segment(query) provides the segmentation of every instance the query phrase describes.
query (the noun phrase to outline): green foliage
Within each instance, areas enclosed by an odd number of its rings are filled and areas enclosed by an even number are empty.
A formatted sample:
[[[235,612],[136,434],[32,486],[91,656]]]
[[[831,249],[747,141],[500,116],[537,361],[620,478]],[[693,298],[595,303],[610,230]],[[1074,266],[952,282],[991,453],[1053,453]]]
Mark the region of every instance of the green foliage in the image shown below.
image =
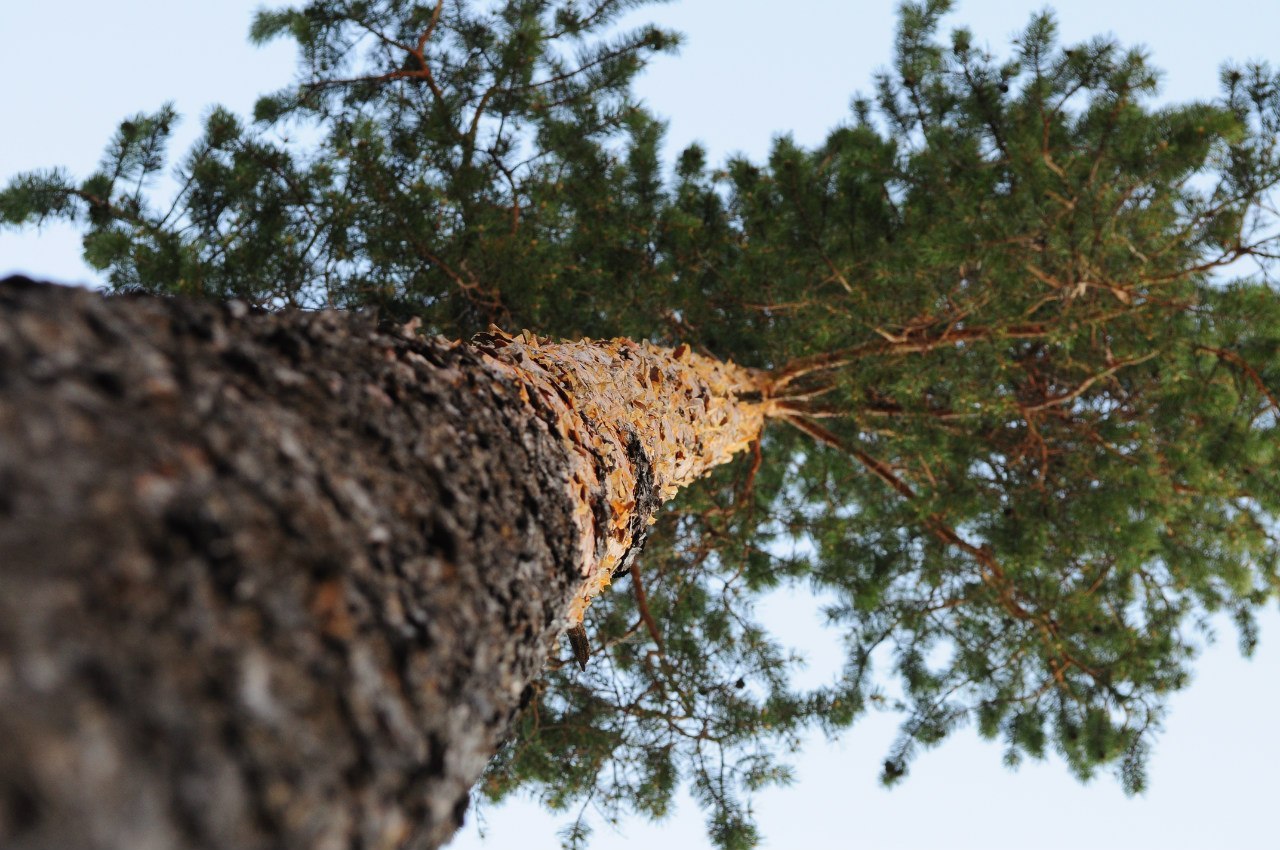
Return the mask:
[[[966,29],[938,38],[944,0],[903,5],[894,63],[822,146],[807,151],[783,136],[763,164],[737,159],[713,169],[696,146],[681,153],[668,174],[658,155],[663,125],[631,101],[628,85],[648,57],[677,43],[658,29],[609,34],[629,2],[316,2],[257,16],[253,39],[292,38],[300,49],[299,83],[260,100],[251,123],[217,110],[179,169],[181,192],[162,213],[146,199],[174,116],[170,108],[124,121],[98,172],[79,184],[61,170],[19,176],[0,195],[0,223],[21,224],[66,217],[86,225],[85,254],[119,288],[241,297],[263,305],[376,305],[397,319],[417,314],[431,330],[464,337],[492,322],[554,335],[625,335],[695,343],[711,353],[776,371],[796,429],[773,428],[754,457],[714,475],[663,515],[640,569],[588,612],[597,654],[586,672],[554,662],[480,789],[494,800],[523,787],[559,810],[589,802],[611,819],[630,811],[661,818],[682,782],[708,810],[711,838],[726,849],[756,842],[745,794],[791,777],[779,760],[811,723],[834,735],[874,704],[903,712],[902,735],[884,760],[884,782],[905,778],[915,755],[966,722],[1004,745],[1008,765],[1057,753],[1082,780],[1109,766],[1130,792],[1145,787],[1144,764],[1170,693],[1186,685],[1197,639],[1219,612],[1236,622],[1244,652],[1257,642],[1253,614],[1280,590],[1276,518],[1280,511],[1280,298],[1274,285],[1280,84],[1267,66],[1227,67],[1220,101],[1156,107],[1156,74],[1143,55],[1104,39],[1062,47],[1050,14],[1034,17],[1004,60],[985,53]],[[824,594],[850,653],[841,678],[804,694],[789,684],[793,663],[754,619],[755,603],[772,588],[802,581]],[[581,845],[590,834],[580,816],[565,838]]]
[[[3,194],[2,222],[21,224],[56,216],[86,223],[86,258],[118,288],[238,297],[260,305],[378,306],[403,319],[415,313],[434,326],[475,332],[494,320],[508,326],[518,315],[546,328],[570,325],[557,306],[566,291],[580,295],[604,287],[621,263],[635,266],[644,259],[642,230],[650,225],[653,210],[642,203],[658,182],[632,169],[655,161],[656,125],[631,102],[627,86],[649,55],[675,47],[675,36],[651,27],[609,36],[619,17],[641,3],[631,0],[608,0],[590,5],[534,0],[498,4],[359,2],[317,1],[298,8],[259,12],[250,32],[255,41],[289,37],[298,43],[299,82],[260,100],[250,125],[219,109],[207,118],[204,136],[180,163],[178,197],[162,207],[147,204],[139,190],[162,168],[162,154],[174,116],[170,108],[123,122],[99,172],[77,186],[60,173],[22,175]],[[598,218],[593,232],[582,232],[574,224]],[[616,162],[612,152],[628,147],[630,162]],[[617,196],[637,203],[613,204]]]

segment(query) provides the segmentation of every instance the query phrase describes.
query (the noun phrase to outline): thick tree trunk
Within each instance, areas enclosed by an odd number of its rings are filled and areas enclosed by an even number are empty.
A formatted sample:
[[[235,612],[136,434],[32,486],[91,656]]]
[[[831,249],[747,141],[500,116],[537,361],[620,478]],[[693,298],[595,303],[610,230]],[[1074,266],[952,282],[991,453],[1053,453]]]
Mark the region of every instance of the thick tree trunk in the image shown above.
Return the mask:
[[[370,318],[332,313],[249,314],[242,308],[160,299],[116,298],[15,279],[0,283],[0,846],[7,848],[378,848],[439,846],[460,824],[469,791],[560,635],[636,546],[661,498],[758,432],[761,406],[736,402],[753,379],[742,370],[697,367],[687,381],[659,349],[616,342],[608,356],[497,334],[473,348],[379,329]],[[713,420],[722,435],[714,447],[705,428],[676,439],[660,417],[649,434],[635,412],[664,379],[698,402],[688,421]],[[573,381],[623,361],[645,363],[636,392],[596,394]]]

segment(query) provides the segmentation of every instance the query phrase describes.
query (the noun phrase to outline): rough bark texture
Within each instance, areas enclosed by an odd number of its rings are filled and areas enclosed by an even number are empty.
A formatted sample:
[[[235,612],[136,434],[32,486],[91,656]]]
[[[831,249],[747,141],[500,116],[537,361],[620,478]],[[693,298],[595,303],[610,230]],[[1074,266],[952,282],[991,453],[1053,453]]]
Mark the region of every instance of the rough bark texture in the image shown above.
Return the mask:
[[[759,438],[766,417],[776,412],[769,375],[692,352],[686,344],[673,349],[622,338],[555,342],[524,331],[516,338],[494,328],[492,333],[477,335],[472,344],[492,357],[486,363],[517,378],[570,450],[569,493],[579,524],[581,586],[566,617],[570,625],[580,627],[586,607],[610,583],[614,572],[625,571],[642,545],[658,506],[714,467],[727,461]]]
[[[372,319],[331,313],[247,315],[243,308],[157,299],[115,298],[15,279],[0,283],[0,846],[7,848],[368,848],[437,846],[460,824],[468,792],[551,649],[580,577],[573,570],[576,539],[564,478],[565,448],[542,418],[530,416],[513,383],[476,367],[476,353],[377,329]]]

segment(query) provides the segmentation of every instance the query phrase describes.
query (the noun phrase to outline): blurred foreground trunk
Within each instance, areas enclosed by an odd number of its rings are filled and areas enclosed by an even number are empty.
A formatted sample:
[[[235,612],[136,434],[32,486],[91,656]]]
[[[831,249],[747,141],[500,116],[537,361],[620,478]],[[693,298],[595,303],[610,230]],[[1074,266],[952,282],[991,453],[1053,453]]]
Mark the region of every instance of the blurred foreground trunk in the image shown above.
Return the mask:
[[[436,848],[457,830],[474,784],[561,634],[636,551],[656,508],[679,487],[753,440],[767,411],[752,373],[690,354],[620,341],[559,346],[528,336],[485,335],[471,346],[426,339],[357,315],[336,313],[251,314],[243,306],[101,295],[13,279],[0,282],[0,847],[61,848]]]

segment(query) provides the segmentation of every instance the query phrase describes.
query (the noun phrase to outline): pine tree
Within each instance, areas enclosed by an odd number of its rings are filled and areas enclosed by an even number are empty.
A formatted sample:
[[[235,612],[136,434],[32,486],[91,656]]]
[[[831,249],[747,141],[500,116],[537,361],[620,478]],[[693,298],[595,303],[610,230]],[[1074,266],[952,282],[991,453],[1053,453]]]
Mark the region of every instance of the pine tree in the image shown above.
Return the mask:
[[[1235,618],[1246,653],[1256,640],[1252,613],[1276,596],[1280,307],[1274,283],[1280,82],[1266,65],[1224,68],[1219,101],[1154,108],[1158,77],[1143,54],[1102,38],[1063,47],[1048,13],[1033,18],[1004,59],[986,53],[964,29],[939,37],[946,0],[904,4],[893,65],[822,145],[806,151],[783,137],[763,164],[737,159],[715,169],[696,146],[681,153],[668,177],[657,153],[663,125],[630,99],[627,87],[648,56],[677,42],[654,28],[606,37],[613,22],[638,3],[511,0],[490,11],[483,4],[315,1],[295,10],[260,13],[253,37],[295,39],[301,57],[298,83],[260,101],[251,122],[217,110],[179,169],[184,188],[173,209],[157,210],[140,188],[162,169],[171,109],[123,122],[99,172],[80,182],[57,170],[18,177],[0,196],[0,220],[19,225],[57,215],[86,224],[85,252],[118,289],[240,298],[262,306],[375,306],[395,322],[417,317],[429,331],[467,339],[493,323],[558,338],[625,337],[694,348],[768,373],[788,403],[745,460],[713,472],[662,514],[623,591],[602,595],[586,613],[594,656],[586,669],[553,661],[482,786],[494,798],[531,785],[555,808],[589,797],[608,810],[662,815],[681,780],[708,806],[712,838],[727,848],[754,840],[743,792],[788,777],[776,755],[810,722],[834,731],[854,722],[870,701],[892,701],[903,713],[902,735],[883,765],[886,783],[905,777],[912,757],[966,721],[1005,743],[1008,763],[1056,752],[1080,778],[1113,766],[1129,791],[1144,787],[1144,763],[1169,695],[1187,682],[1195,632],[1217,611]],[[828,615],[844,629],[850,660],[840,681],[806,694],[789,686],[786,660],[750,614],[755,597],[782,582],[805,582],[838,598]],[[771,543],[789,538],[813,544],[786,558]],[[316,140],[309,146],[278,141],[281,127]],[[884,678],[897,679],[902,696],[884,697]]]

